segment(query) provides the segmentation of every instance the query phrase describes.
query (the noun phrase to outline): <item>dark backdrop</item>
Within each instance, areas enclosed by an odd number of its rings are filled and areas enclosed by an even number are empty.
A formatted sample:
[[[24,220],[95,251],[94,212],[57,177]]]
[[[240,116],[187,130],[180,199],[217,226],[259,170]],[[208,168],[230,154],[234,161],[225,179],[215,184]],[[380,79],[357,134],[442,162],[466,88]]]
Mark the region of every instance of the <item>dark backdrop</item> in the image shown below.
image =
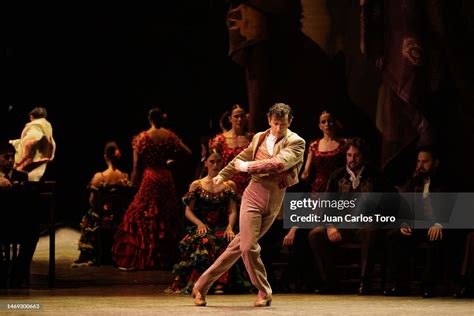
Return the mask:
[[[76,224],[87,209],[87,185],[94,173],[104,168],[102,153],[104,143],[112,138],[118,142],[124,155],[120,169],[130,173],[132,150],[130,144],[133,135],[148,127],[146,112],[151,105],[161,105],[169,114],[169,124],[195,152],[192,158],[180,161],[173,167],[179,195],[183,193],[193,176],[199,153],[200,138],[217,132],[217,119],[224,110],[235,102],[247,103],[244,70],[228,58],[228,36],[225,21],[228,2],[220,0],[174,0],[158,2],[155,8],[142,8],[138,4],[103,8],[93,7],[46,7],[43,2],[36,7],[26,6],[6,11],[7,44],[4,77],[4,96],[0,110],[0,138],[17,138],[27,120],[27,113],[35,105],[42,104],[48,108],[58,145],[57,158],[50,166],[47,177],[58,181],[58,208],[60,220]],[[360,5],[358,1],[339,0],[327,2],[335,6],[332,19],[335,25],[344,24],[339,31],[344,50],[337,52],[326,48],[317,35],[326,32],[328,42],[336,41],[338,33],[308,23],[306,27],[318,34],[310,38],[298,28],[273,42],[272,56],[277,57],[271,67],[283,100],[292,105],[296,114],[292,128],[309,141],[321,135],[316,124],[319,111],[329,108],[337,113],[345,127],[344,136],[361,136],[369,139],[375,152],[379,151],[379,134],[374,124],[381,72],[360,53],[359,38]],[[441,148],[443,164],[456,184],[473,187],[468,151],[473,142],[473,106],[472,55],[473,13],[465,9],[472,2],[457,0],[445,13],[449,27],[446,43],[448,75],[444,76],[445,89],[432,97],[432,117]],[[387,174],[404,179],[413,171],[416,153],[410,153]],[[303,26],[306,19],[315,22],[329,18],[320,9],[310,10],[317,2],[305,1],[303,7]],[[280,30],[288,31],[285,24],[278,24]],[[261,126],[267,126],[263,116]],[[301,16],[291,16],[298,21]]]
[[[128,7],[100,9],[96,8],[54,8],[55,13],[48,8],[28,9],[20,8],[9,16],[5,98],[0,112],[2,124],[1,131],[2,139],[18,138],[27,118],[27,113],[34,105],[44,105],[48,109],[58,147],[55,161],[50,165],[47,177],[58,181],[58,212],[59,220],[77,224],[87,207],[87,185],[94,173],[105,168],[102,156],[103,145],[107,140],[115,139],[123,151],[122,170],[130,173],[132,165],[131,138],[148,127],[146,112],[153,105],[162,106],[169,114],[168,125],[193,149],[194,155],[187,160],[178,161],[174,169],[177,182],[178,194],[182,194],[194,175],[194,168],[198,158],[200,137],[218,132],[216,122],[221,112],[235,102],[244,102],[246,93],[242,69],[227,57],[228,44],[225,20],[227,5],[224,1],[195,1],[174,1],[172,5],[159,3],[159,9]]]

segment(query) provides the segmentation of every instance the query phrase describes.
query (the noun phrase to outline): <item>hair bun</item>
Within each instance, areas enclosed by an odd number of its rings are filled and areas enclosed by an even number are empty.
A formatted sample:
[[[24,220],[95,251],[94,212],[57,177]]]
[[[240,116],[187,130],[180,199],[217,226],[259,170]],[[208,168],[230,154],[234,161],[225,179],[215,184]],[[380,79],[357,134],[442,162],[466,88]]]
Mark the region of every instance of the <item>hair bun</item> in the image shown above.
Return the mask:
[[[114,157],[118,159],[121,157],[121,153],[119,149],[117,147],[114,152]]]

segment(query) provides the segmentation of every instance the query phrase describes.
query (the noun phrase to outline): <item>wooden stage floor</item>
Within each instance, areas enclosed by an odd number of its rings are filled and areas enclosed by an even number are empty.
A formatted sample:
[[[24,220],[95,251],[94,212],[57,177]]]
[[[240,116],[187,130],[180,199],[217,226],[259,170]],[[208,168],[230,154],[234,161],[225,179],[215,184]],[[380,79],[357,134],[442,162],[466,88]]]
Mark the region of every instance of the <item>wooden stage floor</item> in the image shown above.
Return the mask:
[[[190,296],[166,294],[163,291],[172,279],[171,273],[164,271],[122,272],[110,266],[81,268],[70,268],[70,264],[76,259],[78,232],[71,229],[62,229],[57,232],[57,288],[48,289],[46,280],[47,268],[47,237],[41,238],[32,266],[32,287],[28,290],[0,290],[0,314],[23,315],[23,314],[74,315],[213,315],[257,314],[268,315],[474,315],[474,300],[457,300],[447,297],[424,299],[417,297],[394,298],[379,296],[333,295],[326,296],[311,294],[275,294],[272,307],[260,308],[252,307],[254,295],[208,295],[208,307],[195,307]],[[42,304],[41,311],[8,310],[5,304],[20,304],[18,303]]]

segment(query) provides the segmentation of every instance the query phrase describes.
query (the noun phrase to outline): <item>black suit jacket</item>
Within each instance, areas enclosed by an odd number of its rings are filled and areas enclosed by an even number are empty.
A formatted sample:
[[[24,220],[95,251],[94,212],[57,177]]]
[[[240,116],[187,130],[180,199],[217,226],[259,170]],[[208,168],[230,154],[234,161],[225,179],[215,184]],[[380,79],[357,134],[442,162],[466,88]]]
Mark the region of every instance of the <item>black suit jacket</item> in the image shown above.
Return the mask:
[[[18,182],[27,182],[28,180],[28,174],[24,172],[18,171],[14,169],[10,178],[6,177],[13,183]]]
[[[441,223],[441,224],[449,222],[455,201],[455,197],[454,194],[441,194],[444,193],[449,193],[451,190],[440,177],[435,174],[430,177],[429,193],[433,193],[429,195],[430,204],[432,209],[430,214],[424,214],[423,209],[423,197],[422,195],[424,187],[424,180],[421,176],[413,177],[407,181],[405,185],[400,188],[400,192],[412,192],[416,193],[411,198],[411,218],[415,220],[425,220],[428,227],[435,223]]]
[[[327,190],[325,197],[332,200],[348,200],[357,199],[356,208],[352,209],[348,208],[343,211],[334,209],[330,210],[324,210],[325,214],[330,216],[347,214],[373,216],[376,214],[387,215],[397,215],[399,204],[399,198],[394,186],[384,177],[378,169],[370,165],[366,165],[361,175],[359,186],[355,189],[352,188],[352,184],[350,180],[350,176],[345,167],[338,168],[332,173],[328,181]],[[363,226],[380,227],[385,225],[382,223],[375,223],[373,222]],[[354,226],[358,228],[362,226],[360,223],[354,223]],[[350,224],[345,223],[345,226],[350,227]]]

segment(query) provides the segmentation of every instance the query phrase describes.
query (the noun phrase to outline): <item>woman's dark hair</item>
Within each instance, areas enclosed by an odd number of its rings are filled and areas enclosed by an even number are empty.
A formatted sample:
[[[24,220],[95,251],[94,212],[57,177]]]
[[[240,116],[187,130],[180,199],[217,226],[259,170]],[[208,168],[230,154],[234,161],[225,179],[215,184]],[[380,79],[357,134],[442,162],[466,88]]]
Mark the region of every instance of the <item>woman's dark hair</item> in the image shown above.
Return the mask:
[[[200,167],[200,172],[197,174],[198,176],[197,180],[198,179],[202,178],[207,175],[207,168],[205,167],[205,163],[212,154],[216,154],[220,155],[221,158],[223,158],[222,153],[223,152],[221,152],[215,148],[212,149],[206,148],[206,153],[205,158],[201,163],[199,169]]]
[[[36,107],[30,111],[29,114],[30,115],[34,118],[36,119],[43,118],[47,118],[47,112],[46,108],[42,107]]]
[[[104,150],[104,155],[107,160],[111,161],[114,166],[120,158],[121,157],[121,153],[115,141],[110,141],[106,143]]]
[[[219,120],[219,125],[223,133],[224,132],[230,130],[232,127],[230,120],[232,113],[235,109],[241,109],[245,111],[247,114],[247,111],[242,105],[238,104],[234,104],[227,110],[222,114]]]
[[[222,132],[225,132],[231,129],[231,124],[229,120],[230,115],[229,111],[225,111],[221,116],[219,119],[219,127],[221,128]]]
[[[218,148],[215,148],[211,149],[207,149],[206,155],[204,161],[208,161],[206,160],[213,154],[217,154],[222,157],[222,152],[217,149]]]
[[[163,112],[161,108],[157,107],[153,107],[153,108],[149,110],[148,114],[148,118],[150,122],[151,122],[158,128],[162,126],[166,118],[166,113]]]
[[[336,131],[336,132],[342,129],[343,127],[342,123],[337,119],[336,114],[335,116],[333,112],[326,110],[322,110],[324,111],[321,111],[318,117],[318,124],[319,124],[321,117],[325,114],[326,114],[330,115],[334,123],[334,127]]]

